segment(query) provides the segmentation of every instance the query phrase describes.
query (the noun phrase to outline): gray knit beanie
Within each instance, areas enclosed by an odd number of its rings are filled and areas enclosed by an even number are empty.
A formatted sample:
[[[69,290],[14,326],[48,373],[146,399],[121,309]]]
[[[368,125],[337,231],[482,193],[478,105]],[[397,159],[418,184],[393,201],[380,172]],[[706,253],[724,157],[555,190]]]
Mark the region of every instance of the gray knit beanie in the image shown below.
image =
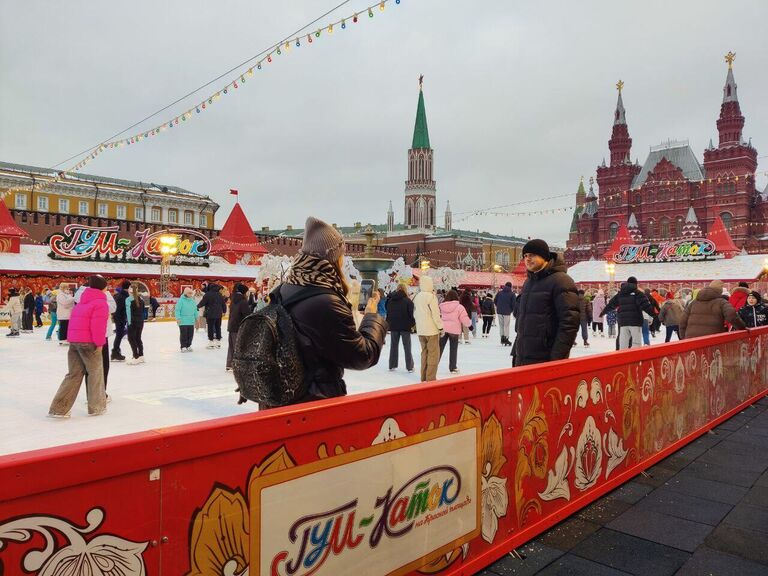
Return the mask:
[[[337,262],[339,258],[344,252],[344,241],[342,235],[332,226],[316,218],[309,216],[306,221],[304,233],[303,244],[300,250],[303,254],[313,255],[327,260],[333,263]]]

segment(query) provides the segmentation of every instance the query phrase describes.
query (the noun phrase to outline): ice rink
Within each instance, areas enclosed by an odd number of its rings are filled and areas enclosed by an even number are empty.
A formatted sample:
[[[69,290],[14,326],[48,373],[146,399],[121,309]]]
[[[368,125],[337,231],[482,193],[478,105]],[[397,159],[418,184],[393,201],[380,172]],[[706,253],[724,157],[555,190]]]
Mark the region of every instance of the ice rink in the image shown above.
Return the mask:
[[[207,338],[203,330],[196,332],[192,353],[179,353],[178,327],[172,322],[148,322],[144,330],[145,364],[111,363],[108,381],[108,393],[112,398],[107,414],[97,417],[87,417],[84,385],[68,419],[52,419],[46,417],[50,403],[67,369],[67,347],[44,339],[47,326],[16,338],[0,337],[0,387],[2,394],[0,405],[0,454],[7,454],[235,415],[257,411],[257,406],[250,402],[237,406],[234,377],[225,371],[226,339],[220,349],[206,350]],[[389,341],[385,346],[378,365],[366,371],[346,371],[345,380],[350,394],[386,389],[419,382],[420,351],[417,337],[412,339],[416,372],[407,373],[401,346],[399,368],[391,373],[388,369]],[[466,375],[511,367],[510,348],[499,345],[496,326],[489,339],[474,337],[469,345],[459,344],[458,365],[462,375]],[[614,340],[597,336],[586,349],[580,344],[574,348],[571,358],[614,350]],[[449,378],[447,349],[438,371],[438,378]],[[130,358],[128,342],[123,339],[122,354]]]

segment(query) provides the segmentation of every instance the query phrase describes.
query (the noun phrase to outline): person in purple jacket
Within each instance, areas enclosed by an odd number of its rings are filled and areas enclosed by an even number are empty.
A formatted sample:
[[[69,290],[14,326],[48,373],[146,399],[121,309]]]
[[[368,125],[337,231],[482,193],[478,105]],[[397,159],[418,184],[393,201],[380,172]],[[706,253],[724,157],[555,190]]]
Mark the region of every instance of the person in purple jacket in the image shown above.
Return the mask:
[[[84,376],[88,375],[86,386],[89,415],[95,416],[106,413],[106,398],[101,348],[105,345],[109,310],[104,289],[108,286],[105,278],[99,274],[89,277],[88,286],[83,292],[77,305],[73,310],[70,318],[67,336],[70,343],[68,353],[68,372],[61,384],[51,404],[48,416],[56,418],[68,418],[81,386]]]

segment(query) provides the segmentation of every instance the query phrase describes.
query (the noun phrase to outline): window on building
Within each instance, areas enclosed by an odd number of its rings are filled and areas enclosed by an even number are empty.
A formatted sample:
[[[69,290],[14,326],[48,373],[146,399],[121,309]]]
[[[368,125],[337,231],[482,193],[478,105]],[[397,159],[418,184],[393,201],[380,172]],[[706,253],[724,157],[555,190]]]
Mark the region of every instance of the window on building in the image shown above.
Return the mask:
[[[636,194],[635,197],[635,206],[640,206],[642,202],[640,194]]]
[[[495,255],[495,263],[497,264],[501,264],[503,259],[503,255],[502,251],[497,251]]]
[[[126,219],[126,215],[127,209],[125,205],[118,205],[116,209],[116,218],[121,220],[125,220]]]
[[[652,220],[648,222],[647,226],[646,235],[647,239],[654,239],[656,235],[655,226],[655,224],[653,220]]]
[[[153,207],[151,210],[151,220],[154,222],[161,222],[162,218],[162,209],[159,207]]]
[[[720,212],[720,217],[725,227],[728,231],[731,231],[733,218],[731,213],[727,212],[722,212],[721,214]]]
[[[683,231],[684,221],[682,217],[678,217],[676,220],[675,227],[675,236],[678,238],[682,237],[683,233]]]
[[[185,211],[184,214],[184,225],[191,226],[193,225],[193,212],[191,211]]]
[[[178,222],[178,211],[175,209],[169,209],[168,212],[168,223],[173,224],[177,224]]]
[[[508,252],[504,252],[503,257],[503,265],[507,267],[509,266],[510,262],[509,254]]]
[[[27,207],[27,195],[23,193],[15,193],[15,209],[25,210]]]
[[[59,199],[58,204],[58,212],[64,214],[70,213],[69,212],[69,200],[67,199]],[[86,206],[87,208],[87,203]]]
[[[619,225],[617,222],[612,222],[609,226],[609,239],[612,240],[617,236]]]
[[[99,203],[98,206],[98,211],[97,213],[99,218],[106,218],[108,215],[108,205],[105,203]]]
[[[86,201],[79,201],[79,205],[78,212],[79,215],[88,216],[89,214],[89,203]]]
[[[134,219],[137,221],[143,221],[144,219],[144,211],[143,207],[135,207],[134,210]]]
[[[668,218],[664,217],[660,221],[660,236],[665,239],[669,238],[670,232],[670,222]]]
[[[37,210],[40,211],[47,212],[49,208],[49,200],[47,196],[38,196],[37,199]]]
[[[199,220],[199,224],[201,228],[207,228],[208,226],[208,218],[207,214],[201,214]]]
[[[666,189],[659,189],[657,197],[659,202],[660,201],[664,201],[668,199],[668,190]]]

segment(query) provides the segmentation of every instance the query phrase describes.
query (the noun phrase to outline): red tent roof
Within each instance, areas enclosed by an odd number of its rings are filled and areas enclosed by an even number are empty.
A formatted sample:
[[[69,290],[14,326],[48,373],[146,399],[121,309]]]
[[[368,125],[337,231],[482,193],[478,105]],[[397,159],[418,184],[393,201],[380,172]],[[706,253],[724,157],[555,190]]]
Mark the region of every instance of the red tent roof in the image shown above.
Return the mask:
[[[634,244],[636,243],[630,235],[627,224],[622,224],[618,231],[614,241],[604,255],[605,260],[614,261],[615,254],[618,253],[622,245],[627,244]]]
[[[515,275],[520,276],[527,277],[527,269],[525,265],[525,263],[523,259],[521,259],[517,266],[512,270],[512,274]]]
[[[733,241],[720,216],[718,215],[715,219],[711,228],[707,236],[707,238],[715,244],[716,253],[717,252],[723,253],[727,258],[733,256],[739,253],[740,251]]]
[[[213,241],[210,253],[214,255],[230,252],[261,254],[265,254],[268,252],[259,242],[253,231],[239,203],[236,202],[220,233]]]
[[[0,237],[11,237],[24,238],[28,236],[26,232],[16,224],[1,196],[0,197]]]

